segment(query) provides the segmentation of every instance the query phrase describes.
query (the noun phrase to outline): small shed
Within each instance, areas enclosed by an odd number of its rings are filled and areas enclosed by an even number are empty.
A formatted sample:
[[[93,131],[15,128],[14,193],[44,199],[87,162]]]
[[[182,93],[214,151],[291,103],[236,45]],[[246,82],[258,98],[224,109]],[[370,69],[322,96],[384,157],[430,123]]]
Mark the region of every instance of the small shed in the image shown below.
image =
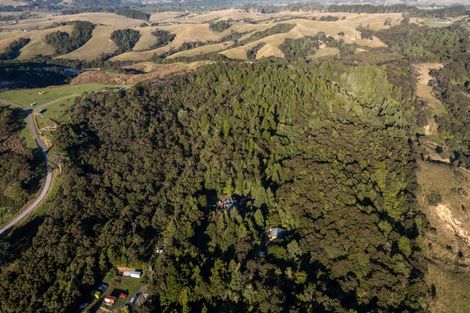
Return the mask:
[[[133,271],[130,273],[130,277],[135,278],[141,278],[141,272],[139,271]]]
[[[273,227],[269,229],[269,239],[270,241],[282,238],[286,233],[287,232],[286,229],[285,229],[281,227]]]
[[[126,293],[122,292],[119,294],[119,299],[126,299],[128,295]]]

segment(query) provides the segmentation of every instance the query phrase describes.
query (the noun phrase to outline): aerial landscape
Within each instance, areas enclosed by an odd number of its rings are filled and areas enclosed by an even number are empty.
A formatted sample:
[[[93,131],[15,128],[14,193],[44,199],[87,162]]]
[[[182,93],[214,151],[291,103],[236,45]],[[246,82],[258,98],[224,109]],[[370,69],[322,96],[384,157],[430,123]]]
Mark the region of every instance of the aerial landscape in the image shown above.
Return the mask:
[[[470,313],[470,1],[430,0],[315,1],[217,0],[0,0],[0,312],[122,312],[391,312]]]

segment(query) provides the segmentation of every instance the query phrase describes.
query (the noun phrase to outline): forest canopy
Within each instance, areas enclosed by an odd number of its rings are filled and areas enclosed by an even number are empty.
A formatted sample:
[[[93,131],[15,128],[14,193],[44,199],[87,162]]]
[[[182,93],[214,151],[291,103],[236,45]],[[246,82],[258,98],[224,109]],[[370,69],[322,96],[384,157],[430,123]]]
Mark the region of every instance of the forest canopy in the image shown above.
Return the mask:
[[[261,61],[251,65],[232,62],[211,65],[192,74],[139,85],[128,90],[90,95],[80,99],[73,108],[71,122],[60,127],[56,142],[63,155],[65,173],[60,193],[27,250],[0,274],[0,312],[13,306],[25,312],[72,311],[112,267],[131,265],[145,268],[150,297],[145,310],[169,312],[369,312],[424,311],[426,288],[423,282],[424,264],[420,241],[420,225],[414,197],[415,183],[413,150],[408,142],[405,100],[402,90],[391,84],[384,68],[366,65],[349,68],[337,63],[326,62],[319,65],[279,61]],[[270,241],[268,235],[273,227],[284,229],[284,236]],[[235,199],[235,205],[223,208],[217,206],[218,199]],[[156,253],[156,247],[163,247],[163,254]]]
[[[10,218],[24,205],[31,195],[36,191],[38,186],[39,168],[37,161],[33,159],[33,151],[27,147],[23,140],[20,138],[19,133],[24,126],[21,119],[22,115],[21,110],[11,108],[4,106],[0,106],[0,225]]]

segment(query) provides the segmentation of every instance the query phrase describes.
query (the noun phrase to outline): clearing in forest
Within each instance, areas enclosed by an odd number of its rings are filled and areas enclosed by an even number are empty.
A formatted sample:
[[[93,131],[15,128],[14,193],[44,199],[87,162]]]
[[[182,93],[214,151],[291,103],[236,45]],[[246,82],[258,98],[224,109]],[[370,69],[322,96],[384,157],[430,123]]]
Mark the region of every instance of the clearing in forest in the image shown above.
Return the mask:
[[[419,205],[423,210],[430,225],[424,236],[423,245],[427,258],[430,259],[426,281],[430,289],[434,286],[436,293],[432,301],[431,312],[455,312],[466,313],[465,308],[470,307],[470,274],[467,269],[470,265],[470,174],[460,169],[454,169],[447,165],[418,161],[417,180],[420,187],[417,199]]]
[[[435,115],[439,115],[444,113],[445,109],[440,100],[435,97],[432,88],[429,84],[432,78],[430,74],[430,70],[437,70],[442,68],[444,64],[438,63],[423,63],[414,65],[417,76],[416,95],[422,99],[428,105],[429,109],[426,115],[428,123],[424,128],[424,134],[429,135],[437,134],[437,130],[438,126],[434,118]]]

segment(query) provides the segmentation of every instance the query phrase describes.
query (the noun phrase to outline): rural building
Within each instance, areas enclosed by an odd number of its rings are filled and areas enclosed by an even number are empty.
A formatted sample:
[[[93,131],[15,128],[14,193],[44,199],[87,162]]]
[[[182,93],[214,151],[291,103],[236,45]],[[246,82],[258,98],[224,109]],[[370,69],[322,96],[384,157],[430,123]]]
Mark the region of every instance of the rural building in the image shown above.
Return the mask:
[[[128,277],[137,278],[141,278],[141,272],[139,271],[126,271],[122,273],[123,276]]]
[[[281,227],[274,227],[269,229],[269,239],[270,241],[282,238],[286,233],[287,232],[286,229],[285,229]]]

